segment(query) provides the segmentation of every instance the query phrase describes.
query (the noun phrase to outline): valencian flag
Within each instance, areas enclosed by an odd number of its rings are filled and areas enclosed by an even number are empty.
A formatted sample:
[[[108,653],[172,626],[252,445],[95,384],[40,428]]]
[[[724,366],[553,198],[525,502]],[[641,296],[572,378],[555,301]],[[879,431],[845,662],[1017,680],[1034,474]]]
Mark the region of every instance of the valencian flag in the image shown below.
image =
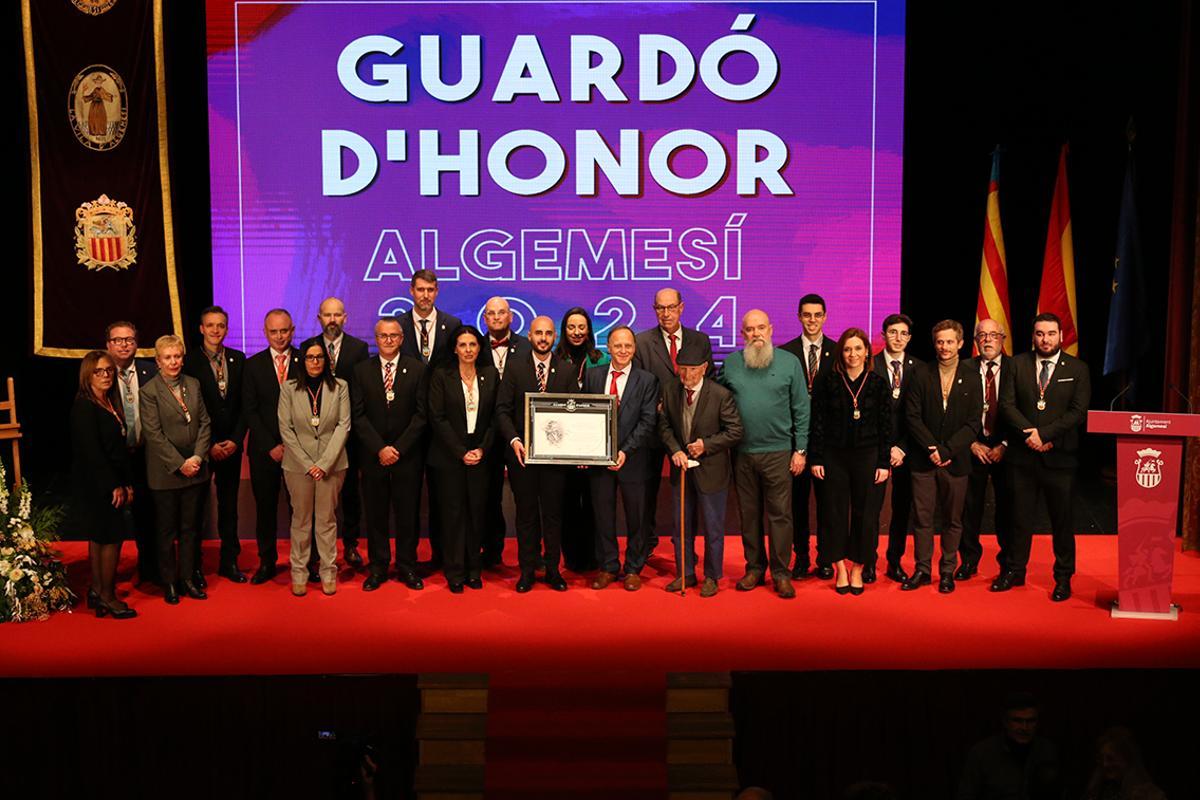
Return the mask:
[[[161,0],[21,0],[30,139],[34,353],[40,355],[75,358],[104,345],[103,332],[109,321],[130,320],[139,328],[139,355],[153,355],[152,342],[162,334],[183,332],[174,258],[167,146]]]
[[[1052,312],[1061,319],[1061,349],[1071,355],[1078,355],[1078,343],[1074,261],[1066,167],[1067,147],[1065,143],[1061,149],[1047,235],[1037,313]]]
[[[1103,374],[1107,375],[1128,369],[1132,376],[1148,342],[1144,325],[1145,317],[1145,297],[1138,218],[1135,200],[1135,178],[1134,157],[1131,142],[1124,182],[1119,220],[1112,290],[1113,294],[1110,308]]]
[[[993,154],[988,191],[982,254],[979,291],[975,321],[976,325],[983,319],[994,319],[1006,334],[1011,334],[1010,313],[1006,259],[1000,216],[998,183],[999,179],[999,148]],[[1007,357],[1012,355],[1011,336],[1006,336],[1003,343],[1003,352]]]

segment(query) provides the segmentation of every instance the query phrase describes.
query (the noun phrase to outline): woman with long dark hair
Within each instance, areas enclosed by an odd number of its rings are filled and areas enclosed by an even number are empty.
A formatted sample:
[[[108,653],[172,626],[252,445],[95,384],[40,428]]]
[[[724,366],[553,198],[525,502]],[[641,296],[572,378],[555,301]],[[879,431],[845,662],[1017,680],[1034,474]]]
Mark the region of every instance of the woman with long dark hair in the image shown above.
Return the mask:
[[[582,388],[583,372],[588,368],[609,363],[609,356],[597,347],[591,319],[587,311],[581,307],[573,307],[564,313],[560,327],[560,338],[554,354],[560,358],[572,361],[575,370],[578,387]]]
[[[835,569],[835,589],[840,594],[863,594],[862,569],[871,556],[883,494],[877,488],[888,479],[891,439],[889,388],[887,382],[870,368],[871,349],[869,336],[860,328],[850,328],[843,332],[834,350],[834,369],[818,373],[813,383],[808,461],[814,478],[820,481],[828,541],[823,548]]]
[[[474,326],[462,325],[452,333],[453,357],[448,365],[435,370],[430,381],[428,408],[430,426],[434,436],[429,458],[431,467],[437,472],[438,501],[443,515],[443,568],[451,592],[462,593],[464,585],[481,590],[481,547],[489,478],[485,464],[494,440],[493,414],[500,381],[490,357],[480,362],[485,338]]]
[[[288,381],[279,397],[278,415],[280,432],[284,447],[282,466],[292,505],[290,568],[293,595],[306,595],[311,542],[315,539],[320,562],[319,568],[323,594],[333,595],[337,587],[336,547],[337,535],[336,509],[349,464],[346,448],[350,427],[351,407],[347,382],[333,375],[323,337],[315,337],[304,342],[300,348],[305,370],[304,375]]]
[[[99,618],[110,615],[115,619],[129,619],[138,614],[115,594],[116,572],[122,540],[132,531],[130,508],[133,500],[132,469],[126,439],[126,421],[111,397],[116,375],[115,364],[107,352],[96,350],[86,354],[80,365],[78,389],[70,414],[72,453],[72,499],[66,529],[88,536],[91,585],[86,602]]]

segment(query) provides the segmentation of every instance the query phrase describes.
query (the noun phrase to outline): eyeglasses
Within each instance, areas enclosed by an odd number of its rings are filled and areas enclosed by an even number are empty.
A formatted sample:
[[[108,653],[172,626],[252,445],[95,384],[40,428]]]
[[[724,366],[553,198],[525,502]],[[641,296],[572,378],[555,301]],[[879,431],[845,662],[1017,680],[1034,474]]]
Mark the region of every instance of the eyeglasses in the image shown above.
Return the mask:
[[[654,305],[653,309],[656,313],[673,312],[678,310],[681,306],[681,304],[678,303],[670,305]]]
[[[128,337],[112,337],[108,339],[108,342],[113,344],[130,345],[136,344],[136,337],[126,336]]]
[[[308,362],[315,362],[313,363],[321,362],[325,360],[325,356],[319,354],[317,355],[305,355],[304,359]]]
[[[483,315],[487,318],[501,318],[507,315],[512,312],[506,310],[499,311],[485,311]]]
[[[998,332],[986,332],[984,333],[980,333],[976,335],[976,341],[1004,340],[1006,334]]]
[[[111,376],[116,374],[116,369],[112,367],[107,367],[105,368],[97,368],[93,369],[93,376],[100,377]]]
[[[399,340],[403,335],[399,333],[376,333],[376,339],[380,341],[390,341]]]

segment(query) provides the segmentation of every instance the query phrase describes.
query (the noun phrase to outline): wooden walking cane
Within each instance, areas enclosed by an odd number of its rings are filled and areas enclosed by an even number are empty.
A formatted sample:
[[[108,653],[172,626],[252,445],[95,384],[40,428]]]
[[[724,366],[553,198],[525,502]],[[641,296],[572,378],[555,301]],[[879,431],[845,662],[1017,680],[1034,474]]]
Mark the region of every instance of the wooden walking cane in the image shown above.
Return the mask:
[[[680,488],[679,511],[679,543],[677,561],[677,573],[680,584],[680,595],[684,596],[686,592],[686,579],[684,575],[684,568],[685,556],[684,552],[685,492],[686,469],[680,469],[680,477],[679,484]]]

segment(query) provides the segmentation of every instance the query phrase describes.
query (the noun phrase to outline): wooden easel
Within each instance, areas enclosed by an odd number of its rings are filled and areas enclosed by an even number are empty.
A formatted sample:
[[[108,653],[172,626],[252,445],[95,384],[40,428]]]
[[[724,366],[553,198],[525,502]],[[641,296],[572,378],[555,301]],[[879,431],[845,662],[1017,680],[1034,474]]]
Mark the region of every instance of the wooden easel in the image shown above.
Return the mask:
[[[10,441],[12,449],[12,484],[14,488],[22,483],[19,450],[19,441],[22,437],[16,411],[14,382],[12,377],[7,377],[7,399],[0,401],[0,413],[8,412],[9,417],[7,422],[0,422],[0,441]]]

